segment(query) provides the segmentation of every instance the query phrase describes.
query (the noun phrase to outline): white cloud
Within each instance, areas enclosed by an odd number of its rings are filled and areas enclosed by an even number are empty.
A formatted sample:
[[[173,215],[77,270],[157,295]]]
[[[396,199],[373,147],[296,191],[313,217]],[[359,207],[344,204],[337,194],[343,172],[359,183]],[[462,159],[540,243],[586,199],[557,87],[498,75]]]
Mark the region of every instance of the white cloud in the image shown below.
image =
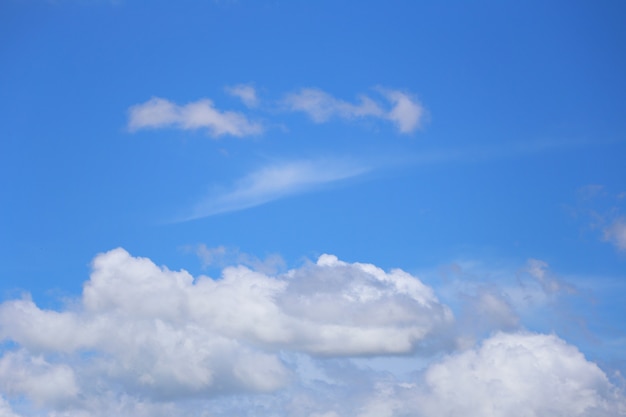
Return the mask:
[[[455,324],[449,309],[439,301],[432,289],[402,270],[385,271],[371,264],[342,262],[333,255],[321,255],[317,261],[278,275],[270,275],[241,266],[226,267],[218,280],[156,266],[150,259],[134,257],[120,248],[95,257],[90,278],[84,285],[82,296],[59,311],[41,309],[29,298],[0,303],[0,343],[10,341],[0,355],[0,417],[28,416],[69,417],[204,415],[213,417],[267,415],[298,417],[391,417],[414,416],[521,417],[546,415],[558,417],[609,417],[626,415],[625,395],[609,382],[605,374],[574,347],[555,336],[521,332],[495,334],[477,346],[433,360],[408,356],[412,352],[424,353]],[[474,293],[467,314],[476,317],[511,313],[506,298],[493,288],[484,287]],[[384,357],[399,353],[407,371],[421,369],[400,379],[387,371],[368,370],[365,359],[353,362],[354,356]],[[545,263],[534,260],[527,267],[527,274],[548,277]],[[218,248],[210,251],[211,262],[229,252]],[[515,317],[510,316],[504,325],[514,325]]]
[[[386,117],[393,122],[401,133],[411,133],[419,127],[424,115],[424,110],[419,102],[405,93],[399,91],[389,90],[381,90],[387,98],[393,105],[392,109],[386,114]]]
[[[361,175],[369,170],[365,167],[347,161],[333,160],[311,160],[307,161],[297,161],[267,166],[248,175],[236,182],[231,190],[212,195],[201,202],[194,207],[191,214],[182,219],[187,220],[205,217],[221,213],[240,210],[264,204],[274,200],[313,189],[321,186]]]
[[[351,385],[339,384],[333,387],[338,392],[333,396],[320,396],[322,410],[342,416],[373,417],[440,417],[520,417],[539,416],[562,417],[614,417],[626,415],[626,400],[624,393],[611,384],[602,370],[595,364],[589,361],[574,347],[554,335],[545,335],[526,332],[498,333],[488,338],[479,346],[447,356],[406,380],[398,380],[383,374],[372,375],[360,374],[363,382]]]
[[[216,415],[221,416],[235,415],[251,416],[260,414],[305,417],[325,416],[342,417],[434,417],[520,417],[539,416],[562,417],[614,417],[626,415],[626,398],[623,392],[613,385],[597,365],[585,359],[578,349],[555,336],[525,332],[496,333],[478,346],[446,356],[407,379],[397,379],[387,373],[353,369],[347,363],[336,364],[335,372],[336,380],[296,387],[271,404],[259,401],[255,406],[234,413],[232,409]]]
[[[362,118],[372,118],[383,119],[391,121],[401,133],[411,133],[419,127],[424,115],[424,109],[419,102],[408,94],[397,90],[378,89],[391,104],[391,108],[384,106],[365,95],[360,95],[356,104],[338,99],[321,90],[313,88],[304,88],[297,92],[286,95],[283,100],[283,104],[288,110],[304,112],[316,123],[322,123],[334,118],[340,118],[348,120]]]
[[[287,277],[289,285],[278,299],[279,306],[291,317],[297,317],[299,324],[294,328],[300,338],[295,343],[299,350],[309,353],[324,355],[371,355],[408,353],[420,347],[420,343],[427,337],[437,337],[437,332],[446,328],[453,320],[450,310],[439,302],[431,289],[416,278],[401,270],[393,270],[387,273],[371,264],[348,264],[331,255],[322,255],[316,265],[288,272]]]
[[[626,218],[620,217],[612,222],[611,224],[604,229],[604,239],[612,243],[618,250],[626,252]]]
[[[130,107],[129,114],[128,128],[132,131],[149,128],[158,128],[173,127],[185,130],[207,129],[210,135],[217,137],[225,135],[240,137],[254,135],[262,133],[263,129],[262,125],[251,121],[241,113],[230,111],[221,111],[215,108],[212,101],[208,99],[204,99],[181,106],[162,98],[154,97],[146,102]]]
[[[229,94],[238,98],[248,107],[257,107],[259,104],[259,100],[254,87],[250,85],[243,84],[239,84],[233,86],[225,87],[225,91]]]
[[[28,395],[37,405],[58,405],[75,398],[78,392],[78,388],[73,371],[67,364],[54,365],[47,362],[43,356],[32,356],[23,351],[5,353],[0,359],[0,390],[10,396]]]
[[[307,113],[316,123],[322,123],[334,118],[349,120],[367,118],[386,120],[394,124],[400,133],[409,134],[419,128],[424,118],[425,110],[419,101],[410,94],[397,90],[378,88],[376,89],[386,102],[377,101],[364,94],[359,95],[356,104],[333,97],[330,93],[314,88],[303,88],[296,92],[285,95],[281,101],[282,107],[290,111]],[[240,137],[261,134],[264,130],[263,124],[251,120],[243,113],[232,111],[223,111],[216,108],[211,100],[203,99],[183,105],[179,105],[163,98],[154,97],[144,103],[131,106],[128,111],[128,130],[133,131],[144,129],[154,129],[170,127],[186,130],[206,129],[211,136],[217,137],[227,135]],[[252,85],[238,84],[225,87],[226,93],[238,98],[249,108],[258,108],[260,103],[256,90]]]
[[[136,401],[176,401],[187,398],[207,398],[240,392],[272,392],[289,384],[294,375],[281,358],[282,351],[327,356],[403,354],[419,349],[421,342],[451,323],[452,317],[448,309],[439,303],[432,290],[414,277],[400,270],[386,272],[370,264],[345,263],[330,255],[323,255],[317,262],[278,276],[269,276],[241,266],[225,268],[221,279],[194,278],[185,271],[171,271],[145,258],[134,258],[120,248],[95,257],[90,279],[85,283],[82,297],[61,311],[42,310],[29,298],[0,303],[0,341],[12,341],[18,349],[5,351],[0,360],[0,392],[9,397],[22,396],[43,407],[62,411],[105,407],[94,399],[108,396],[116,403],[125,395]]]
[[[543,335],[528,333],[499,333],[487,340],[478,348],[451,356],[430,367],[425,375],[426,389],[418,388],[415,396],[420,412],[416,415],[431,416],[501,417],[544,416],[564,417],[583,416],[616,416],[626,414],[626,402],[624,396],[617,391],[597,365],[586,360],[576,348],[553,335]]]
[[[361,95],[358,104],[352,104],[342,100],[337,99],[322,90],[311,88],[303,88],[299,92],[286,95],[283,101],[290,111],[301,111],[307,113],[315,122],[320,123],[325,122],[333,117],[337,117],[349,119],[368,116],[381,117],[384,115],[384,110],[375,102],[367,96]]]

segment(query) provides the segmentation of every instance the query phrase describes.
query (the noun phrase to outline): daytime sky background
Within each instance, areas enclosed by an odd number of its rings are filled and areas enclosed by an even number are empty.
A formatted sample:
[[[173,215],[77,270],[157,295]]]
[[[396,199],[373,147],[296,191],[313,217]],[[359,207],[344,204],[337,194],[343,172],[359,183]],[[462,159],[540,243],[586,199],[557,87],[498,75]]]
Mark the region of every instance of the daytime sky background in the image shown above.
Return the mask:
[[[328,1],[2,0],[0,10],[0,417],[172,416],[399,417],[626,416],[626,3],[619,1]]]

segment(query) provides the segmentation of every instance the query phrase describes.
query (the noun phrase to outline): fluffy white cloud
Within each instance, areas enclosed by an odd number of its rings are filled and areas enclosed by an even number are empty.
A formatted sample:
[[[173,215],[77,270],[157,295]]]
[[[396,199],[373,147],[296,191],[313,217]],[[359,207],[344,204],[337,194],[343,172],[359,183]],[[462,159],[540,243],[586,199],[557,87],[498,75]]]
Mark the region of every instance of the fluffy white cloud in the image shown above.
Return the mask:
[[[317,262],[278,276],[269,276],[242,266],[226,268],[218,281],[202,276],[195,279],[185,271],[171,271],[145,258],[134,258],[121,248],[96,256],[90,280],[85,283],[82,297],[62,311],[42,310],[29,298],[0,303],[0,340],[13,341],[20,350],[5,352],[0,361],[0,390],[9,397],[22,396],[42,406],[69,410],[87,407],[88,399],[106,394],[119,401],[123,394],[136,399],[173,400],[190,397],[202,398],[238,392],[271,392],[287,385],[293,376],[281,357],[282,350],[322,356],[377,355],[408,353],[420,348],[420,343],[453,321],[450,311],[438,301],[431,289],[412,276],[400,270],[386,272],[370,264],[345,263],[330,255],[323,255]]]
[[[251,107],[258,107],[259,101],[255,88],[249,85],[243,84],[238,84],[238,85],[226,87],[225,90],[227,93],[240,99],[246,106]]]
[[[216,414],[220,416],[236,415],[248,416],[273,414],[292,417],[315,417],[322,416],[345,417],[455,417],[459,416],[472,417],[616,417],[626,415],[626,399],[623,392],[613,385],[599,367],[588,360],[574,347],[554,335],[545,335],[526,332],[496,333],[478,346],[446,356],[407,379],[398,379],[385,372],[379,373],[351,368],[347,363],[335,363],[334,373],[329,363],[325,365],[330,378],[290,390],[285,396],[272,403],[257,402],[256,408],[248,407]]]
[[[453,319],[449,309],[439,303],[432,289],[402,270],[393,270],[387,273],[371,264],[348,264],[331,255],[322,255],[315,266],[291,271],[287,274],[289,285],[278,299],[279,306],[291,317],[297,317],[299,322],[294,330],[300,335],[296,344],[302,351],[324,355],[366,355],[407,353],[417,348],[422,340],[451,323]],[[302,331],[310,329],[308,334]]]
[[[55,365],[48,363],[43,356],[32,356],[23,350],[15,352],[9,352],[0,358],[0,389],[9,396],[27,395],[36,403],[40,405],[59,405],[75,398],[78,393],[78,388],[73,370],[66,364]]]
[[[215,137],[228,135],[240,137],[259,134],[263,131],[262,125],[251,121],[241,113],[230,111],[221,111],[215,108],[212,101],[208,99],[204,99],[181,106],[162,98],[154,97],[144,103],[135,105],[129,109],[128,128],[132,131],[149,128],[155,128],[174,127],[187,130],[207,129],[210,135]]]
[[[368,171],[368,168],[348,161],[334,160],[304,160],[270,165],[257,170],[237,181],[229,191],[213,194],[196,205],[192,210],[191,214],[183,217],[182,221],[205,217],[221,213],[240,210],[264,204],[286,196],[303,192],[331,183],[361,175]]]
[[[341,415],[355,415],[359,417],[402,417],[406,416],[425,417],[527,417],[534,416],[569,417],[614,417],[626,415],[626,398],[608,379],[599,367],[586,359],[577,349],[555,336],[521,332],[509,333],[498,333],[487,339],[480,346],[447,356],[410,380],[402,381],[379,378],[364,392],[342,392],[352,397],[344,402],[338,402],[334,406],[326,405],[326,409]]]
[[[448,357],[441,362],[430,367],[425,375],[426,388],[420,387],[416,396],[421,410],[417,415],[432,416],[502,417],[543,416],[567,417],[580,416],[617,416],[626,414],[626,401],[598,367],[585,359],[577,349],[555,336],[526,333],[499,333],[487,340],[478,348]]]
[[[357,102],[353,103],[336,98],[324,91],[313,88],[303,88],[296,92],[285,95],[281,101],[282,107],[289,111],[304,112],[317,123],[327,122],[334,117],[349,120],[363,118],[386,120],[394,124],[400,133],[408,134],[419,128],[424,118],[425,110],[416,98],[403,91],[379,88],[377,90],[384,99],[382,103],[363,94],[359,96]],[[261,134],[264,130],[263,124],[251,120],[243,113],[232,111],[222,111],[216,108],[211,100],[203,99],[183,105],[179,105],[163,98],[154,97],[144,103],[131,106],[128,111],[128,127],[130,131],[171,127],[186,130],[206,129],[210,135],[216,137],[227,135],[240,137]],[[249,108],[258,108],[260,103],[256,90],[251,85],[240,84],[225,87],[226,93],[238,98]]]
[[[145,258],[133,257],[121,248],[96,256],[81,297],[60,311],[43,310],[28,298],[0,303],[0,341],[9,341],[0,355],[0,417],[34,416],[66,417],[202,415],[225,416],[272,415],[294,417],[363,417],[440,416],[495,417],[560,416],[610,417],[626,415],[626,399],[601,370],[574,347],[555,336],[523,332],[497,333],[479,344],[429,363],[404,356],[407,366],[422,369],[402,378],[367,367],[366,359],[352,360],[358,356],[379,356],[425,352],[454,325],[450,310],[417,278],[401,270],[385,271],[371,264],[342,262],[331,254],[280,275],[270,275],[241,266],[224,268],[221,278],[193,277],[185,271],[171,271]],[[470,318],[511,313],[506,299],[493,288],[481,288],[466,305]],[[544,262],[534,260],[525,271],[541,283],[548,275]],[[503,326],[516,327],[516,316],[505,317]],[[215,250],[210,255],[221,256],[226,250]]]
[[[287,110],[305,112],[315,122],[322,123],[334,118],[351,119],[364,118],[368,117],[388,120],[395,124],[400,133],[411,133],[419,127],[424,115],[424,110],[421,104],[408,94],[397,90],[380,89],[380,91],[389,102],[392,108],[382,105],[365,95],[360,95],[356,104],[338,99],[321,90],[312,88],[304,88],[297,92],[286,95],[282,101]]]

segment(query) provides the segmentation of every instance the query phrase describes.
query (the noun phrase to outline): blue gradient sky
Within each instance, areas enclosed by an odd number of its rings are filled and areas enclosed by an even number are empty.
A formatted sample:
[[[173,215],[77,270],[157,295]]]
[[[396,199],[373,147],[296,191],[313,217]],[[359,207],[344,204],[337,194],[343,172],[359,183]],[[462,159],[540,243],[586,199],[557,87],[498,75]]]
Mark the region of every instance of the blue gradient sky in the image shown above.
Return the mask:
[[[371,262],[384,270],[398,268],[420,277],[461,320],[471,298],[488,287],[508,300],[524,330],[556,335],[578,348],[607,374],[626,373],[626,307],[626,53],[625,4],[618,1],[580,2],[291,1],[8,1],[0,4],[0,296],[5,302],[29,293],[40,308],[62,309],[67,299],[79,297],[97,254],[119,247],[170,269],[217,276],[226,264],[258,262],[273,255],[280,273],[330,252],[346,262]],[[207,98],[219,112],[236,112],[259,129],[238,135],[185,127],[184,106]],[[177,107],[177,121],[133,127],[133,111],[156,96]],[[320,119],[289,101],[307,88],[324,95],[328,117]],[[416,124],[404,130],[391,116],[396,92],[422,111]],[[228,90],[238,85],[255,92],[257,101],[248,106]],[[544,288],[545,300],[532,305],[514,299],[529,300],[529,288]],[[354,110],[364,95],[378,107],[362,117]],[[473,330],[478,340],[507,325],[494,323]],[[531,273],[532,260],[543,262],[544,281]],[[546,290],[549,280],[559,289]],[[284,185],[275,178],[292,178]]]

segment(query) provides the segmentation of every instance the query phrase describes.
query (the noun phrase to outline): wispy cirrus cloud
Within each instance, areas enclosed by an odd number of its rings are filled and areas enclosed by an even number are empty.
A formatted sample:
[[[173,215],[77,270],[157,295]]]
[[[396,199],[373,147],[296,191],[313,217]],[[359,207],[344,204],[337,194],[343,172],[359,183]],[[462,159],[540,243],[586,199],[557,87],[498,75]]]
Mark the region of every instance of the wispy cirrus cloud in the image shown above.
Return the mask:
[[[203,99],[183,105],[178,105],[166,99],[154,97],[144,103],[132,106],[129,110],[128,128],[132,131],[143,129],[152,129],[172,127],[188,130],[206,129],[211,136],[216,137],[227,135],[241,137],[259,134],[263,132],[263,126],[259,123],[252,121],[242,113],[231,111],[221,111],[216,108],[211,100]]]
[[[303,88],[296,92],[288,94],[283,98],[282,102],[286,109],[296,112],[304,112],[316,123],[326,122],[333,118],[347,119],[372,118],[387,120],[393,123],[400,133],[408,134],[413,132],[420,127],[424,117],[425,111],[421,103],[409,94],[401,91],[379,88],[378,90],[388,101],[387,105],[382,104],[366,95],[359,95],[356,103],[341,100],[322,90],[314,88]]]
[[[189,216],[184,217],[181,221],[196,219],[222,213],[240,210],[261,205],[287,196],[312,190],[333,183],[362,175],[371,170],[367,166],[350,161],[334,159],[307,160],[294,161],[266,166],[249,174],[235,182],[228,190],[214,193],[196,205]]]

